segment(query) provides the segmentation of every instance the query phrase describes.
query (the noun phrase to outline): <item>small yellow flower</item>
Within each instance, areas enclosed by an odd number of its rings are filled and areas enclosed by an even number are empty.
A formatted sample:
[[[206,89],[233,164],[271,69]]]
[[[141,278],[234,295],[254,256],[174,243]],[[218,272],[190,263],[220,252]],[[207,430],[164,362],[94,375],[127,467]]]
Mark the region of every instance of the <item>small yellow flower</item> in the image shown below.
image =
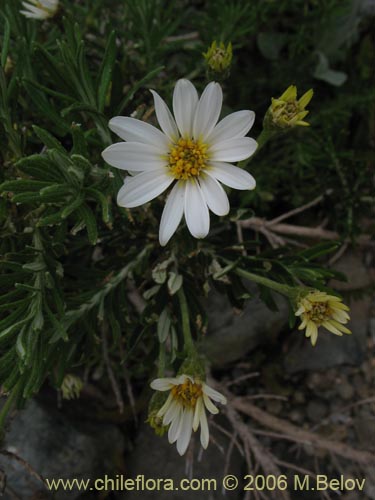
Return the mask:
[[[228,70],[230,66],[232,59],[232,45],[230,41],[226,48],[223,42],[220,42],[218,45],[215,39],[205,54],[204,52],[203,55],[209,68],[214,71],[218,73],[222,73]]]
[[[83,381],[78,377],[72,374],[67,374],[64,378],[61,387],[62,395],[63,399],[67,399],[67,400],[79,398],[81,391],[83,387]]]
[[[272,98],[271,106],[269,110],[271,117],[271,121],[274,126],[281,128],[285,128],[297,126],[309,126],[309,123],[303,120],[309,112],[306,108],[313,96],[313,89],[308,90],[298,101],[297,98],[297,87],[291,84],[279,98]]]
[[[321,326],[336,335],[342,336],[343,333],[349,334],[353,333],[349,329],[343,326],[348,322],[350,318],[348,313],[349,307],[342,303],[340,298],[317,290],[313,290],[302,297],[297,301],[297,310],[295,315],[300,317],[302,322],[298,329],[302,330],[306,329],[305,336],[311,340],[311,344],[315,346],[318,336],[318,329]]]

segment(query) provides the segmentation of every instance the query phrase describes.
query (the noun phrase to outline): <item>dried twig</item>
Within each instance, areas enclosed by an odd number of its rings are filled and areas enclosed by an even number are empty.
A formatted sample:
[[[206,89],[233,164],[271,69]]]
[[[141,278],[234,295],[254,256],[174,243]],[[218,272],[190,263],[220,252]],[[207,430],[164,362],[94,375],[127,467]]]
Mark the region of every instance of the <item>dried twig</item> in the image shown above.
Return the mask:
[[[237,410],[249,416],[266,427],[281,432],[294,438],[299,441],[303,441],[319,448],[324,449],[343,457],[363,464],[375,463],[375,454],[365,451],[355,449],[344,443],[329,440],[318,435],[302,429],[284,420],[269,414],[259,408],[248,402],[242,398],[233,398],[230,405]]]
[[[291,210],[269,221],[269,225],[271,225],[276,224],[286,219],[303,212],[304,211],[315,206],[321,202],[324,198],[327,195],[331,194],[333,190],[328,190],[327,192],[322,195],[319,196],[313,200],[301,206]]]
[[[44,484],[46,487],[47,485],[44,479],[39,473],[35,471],[31,465],[24,459],[15,453],[11,452],[7,450],[0,450],[0,454],[1,454],[15,460],[17,462],[22,465],[27,472],[33,477]]]
[[[116,399],[120,414],[123,414],[124,410],[124,402],[122,397],[120,388],[119,387],[115,376],[113,371],[109,357],[108,348],[107,336],[108,328],[106,321],[103,321],[101,325],[102,352],[104,361],[112,388],[114,394]]]
[[[239,415],[234,408],[234,404],[230,404],[225,408],[225,412],[229,420],[238,433],[245,445],[249,447],[255,458],[262,468],[266,475],[268,474],[278,476],[280,475],[280,471],[275,462],[273,456],[258,440],[251,431],[249,427],[244,423]],[[282,497],[286,500],[289,500],[290,496],[286,491],[278,492],[278,498]]]

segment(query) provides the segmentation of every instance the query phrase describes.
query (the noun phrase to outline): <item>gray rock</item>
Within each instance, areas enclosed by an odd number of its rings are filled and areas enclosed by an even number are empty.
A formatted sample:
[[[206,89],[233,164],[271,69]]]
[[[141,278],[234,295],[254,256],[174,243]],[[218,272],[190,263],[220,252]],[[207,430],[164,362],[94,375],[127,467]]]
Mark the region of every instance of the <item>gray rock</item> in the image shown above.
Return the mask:
[[[344,382],[338,385],[337,390],[341,398],[348,401],[352,399],[354,395],[355,391],[353,385],[346,381],[344,381]]]
[[[227,297],[213,291],[210,295],[207,307],[209,330],[203,346],[203,351],[214,366],[222,366],[227,363],[235,361],[243,357],[246,353],[260,345],[274,340],[288,321],[288,314],[289,308],[285,299],[277,294],[272,295],[279,309],[276,313],[272,311],[258,298],[249,300],[244,310],[239,314],[235,315]]]
[[[310,420],[315,423],[320,423],[325,416],[327,415],[328,409],[326,405],[322,402],[318,400],[313,400],[308,403],[307,408],[307,415]]]
[[[172,479],[175,488],[179,488],[180,480],[187,478],[202,479],[211,479],[216,481],[216,489],[192,491],[183,491],[179,489],[172,491],[140,491],[117,492],[116,498],[130,500],[148,499],[167,500],[188,500],[192,499],[203,500],[236,499],[241,498],[239,491],[226,491],[224,496],[222,490],[222,483],[227,452],[229,445],[229,439],[210,425],[210,432],[214,439],[214,443],[212,439],[207,449],[203,451],[199,441],[199,430],[195,433],[193,443],[184,456],[180,457],[174,444],[169,444],[166,434],[162,437],[155,435],[154,430],[144,423],[139,430],[134,451],[128,455],[127,477],[135,478],[139,475],[144,475],[145,479],[149,478]],[[225,474],[233,474],[240,479],[243,475],[242,470],[243,460],[235,446],[229,461],[229,468]],[[225,420],[218,415],[214,421],[225,426]]]
[[[93,479],[103,477],[105,473],[113,475],[116,465],[120,464],[124,448],[124,439],[117,427],[110,425],[103,425],[83,423],[80,425],[71,423],[62,412],[48,408],[48,410],[32,399],[27,405],[25,409],[18,412],[11,423],[3,444],[3,449],[15,454],[28,463],[32,469],[46,479],[72,478]],[[7,484],[16,495],[23,500],[28,500],[34,498],[54,498],[60,500],[78,498],[83,492],[76,489],[71,491],[64,491],[62,487],[52,495],[41,482],[32,475],[25,467],[12,457],[0,455],[0,469],[4,471],[7,477]]]

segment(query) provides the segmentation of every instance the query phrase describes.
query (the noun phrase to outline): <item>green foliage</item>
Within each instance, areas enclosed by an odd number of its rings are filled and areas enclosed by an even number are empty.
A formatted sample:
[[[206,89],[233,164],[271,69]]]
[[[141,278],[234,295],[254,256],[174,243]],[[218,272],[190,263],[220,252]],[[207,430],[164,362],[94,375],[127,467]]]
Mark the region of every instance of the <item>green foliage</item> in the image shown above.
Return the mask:
[[[181,362],[182,339],[177,292],[183,287],[187,297],[195,336],[199,341],[207,326],[201,298],[212,286],[228,294],[233,303],[241,308],[250,292],[235,272],[239,267],[291,286],[303,284],[325,290],[329,278],[343,278],[326,267],[325,255],[338,249],[332,241],[302,250],[293,246],[270,250],[267,240],[246,230],[243,245],[238,245],[235,221],[255,215],[269,219],[326,194],[320,208],[297,215],[292,222],[314,227],[327,218],[331,229],[354,242],[361,231],[361,221],[375,201],[370,186],[374,157],[369,145],[374,128],[374,77],[372,67],[371,20],[349,0],[248,1],[244,0],[186,1],[139,0],[78,2],[63,0],[58,16],[43,23],[24,19],[15,0],[4,0],[0,21],[0,192],[0,384],[19,401],[36,393],[47,379],[58,388],[67,370],[101,365],[103,332],[110,328],[110,355],[117,361],[116,370],[125,362],[133,377],[147,378],[153,368],[158,343],[170,343],[169,362]],[[232,214],[225,220],[213,217],[211,234],[205,241],[195,241],[182,226],[166,248],[161,249],[156,236],[164,199],[130,211],[119,208],[115,200],[124,176],[106,166],[99,153],[113,141],[107,123],[111,117],[122,114],[153,121],[149,88],[156,88],[170,103],[170,93],[177,78],[190,77],[200,89],[206,84],[203,54],[215,39],[234,46],[231,73],[224,86],[226,113],[242,109],[254,109],[258,113],[253,136],[260,132],[262,120],[272,97],[278,96],[291,84],[297,84],[300,94],[314,86],[315,94],[308,117],[312,127],[280,136],[259,151],[249,167],[258,183],[255,192],[231,192]],[[260,285],[261,298],[271,307],[275,307],[268,289]]]

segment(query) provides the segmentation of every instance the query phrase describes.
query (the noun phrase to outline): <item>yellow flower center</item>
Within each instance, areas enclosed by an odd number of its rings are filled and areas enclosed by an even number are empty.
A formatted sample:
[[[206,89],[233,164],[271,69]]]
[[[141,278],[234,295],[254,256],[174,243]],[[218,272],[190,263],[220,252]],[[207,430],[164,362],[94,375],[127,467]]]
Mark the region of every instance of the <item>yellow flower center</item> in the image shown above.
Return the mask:
[[[313,321],[315,324],[320,325],[331,318],[333,312],[328,303],[329,302],[316,302],[311,304],[311,309],[306,312],[307,316],[308,316],[309,320]]]
[[[168,157],[168,165],[173,176],[177,179],[187,180],[193,177],[199,176],[201,172],[207,165],[208,156],[207,151],[208,145],[199,141],[194,141],[190,139],[186,139],[180,138],[177,143],[171,147]]]
[[[187,379],[183,384],[177,385],[172,388],[171,392],[174,398],[178,400],[179,403],[186,407],[195,408],[197,402],[199,398],[203,395],[202,386],[198,383],[194,383]]]

